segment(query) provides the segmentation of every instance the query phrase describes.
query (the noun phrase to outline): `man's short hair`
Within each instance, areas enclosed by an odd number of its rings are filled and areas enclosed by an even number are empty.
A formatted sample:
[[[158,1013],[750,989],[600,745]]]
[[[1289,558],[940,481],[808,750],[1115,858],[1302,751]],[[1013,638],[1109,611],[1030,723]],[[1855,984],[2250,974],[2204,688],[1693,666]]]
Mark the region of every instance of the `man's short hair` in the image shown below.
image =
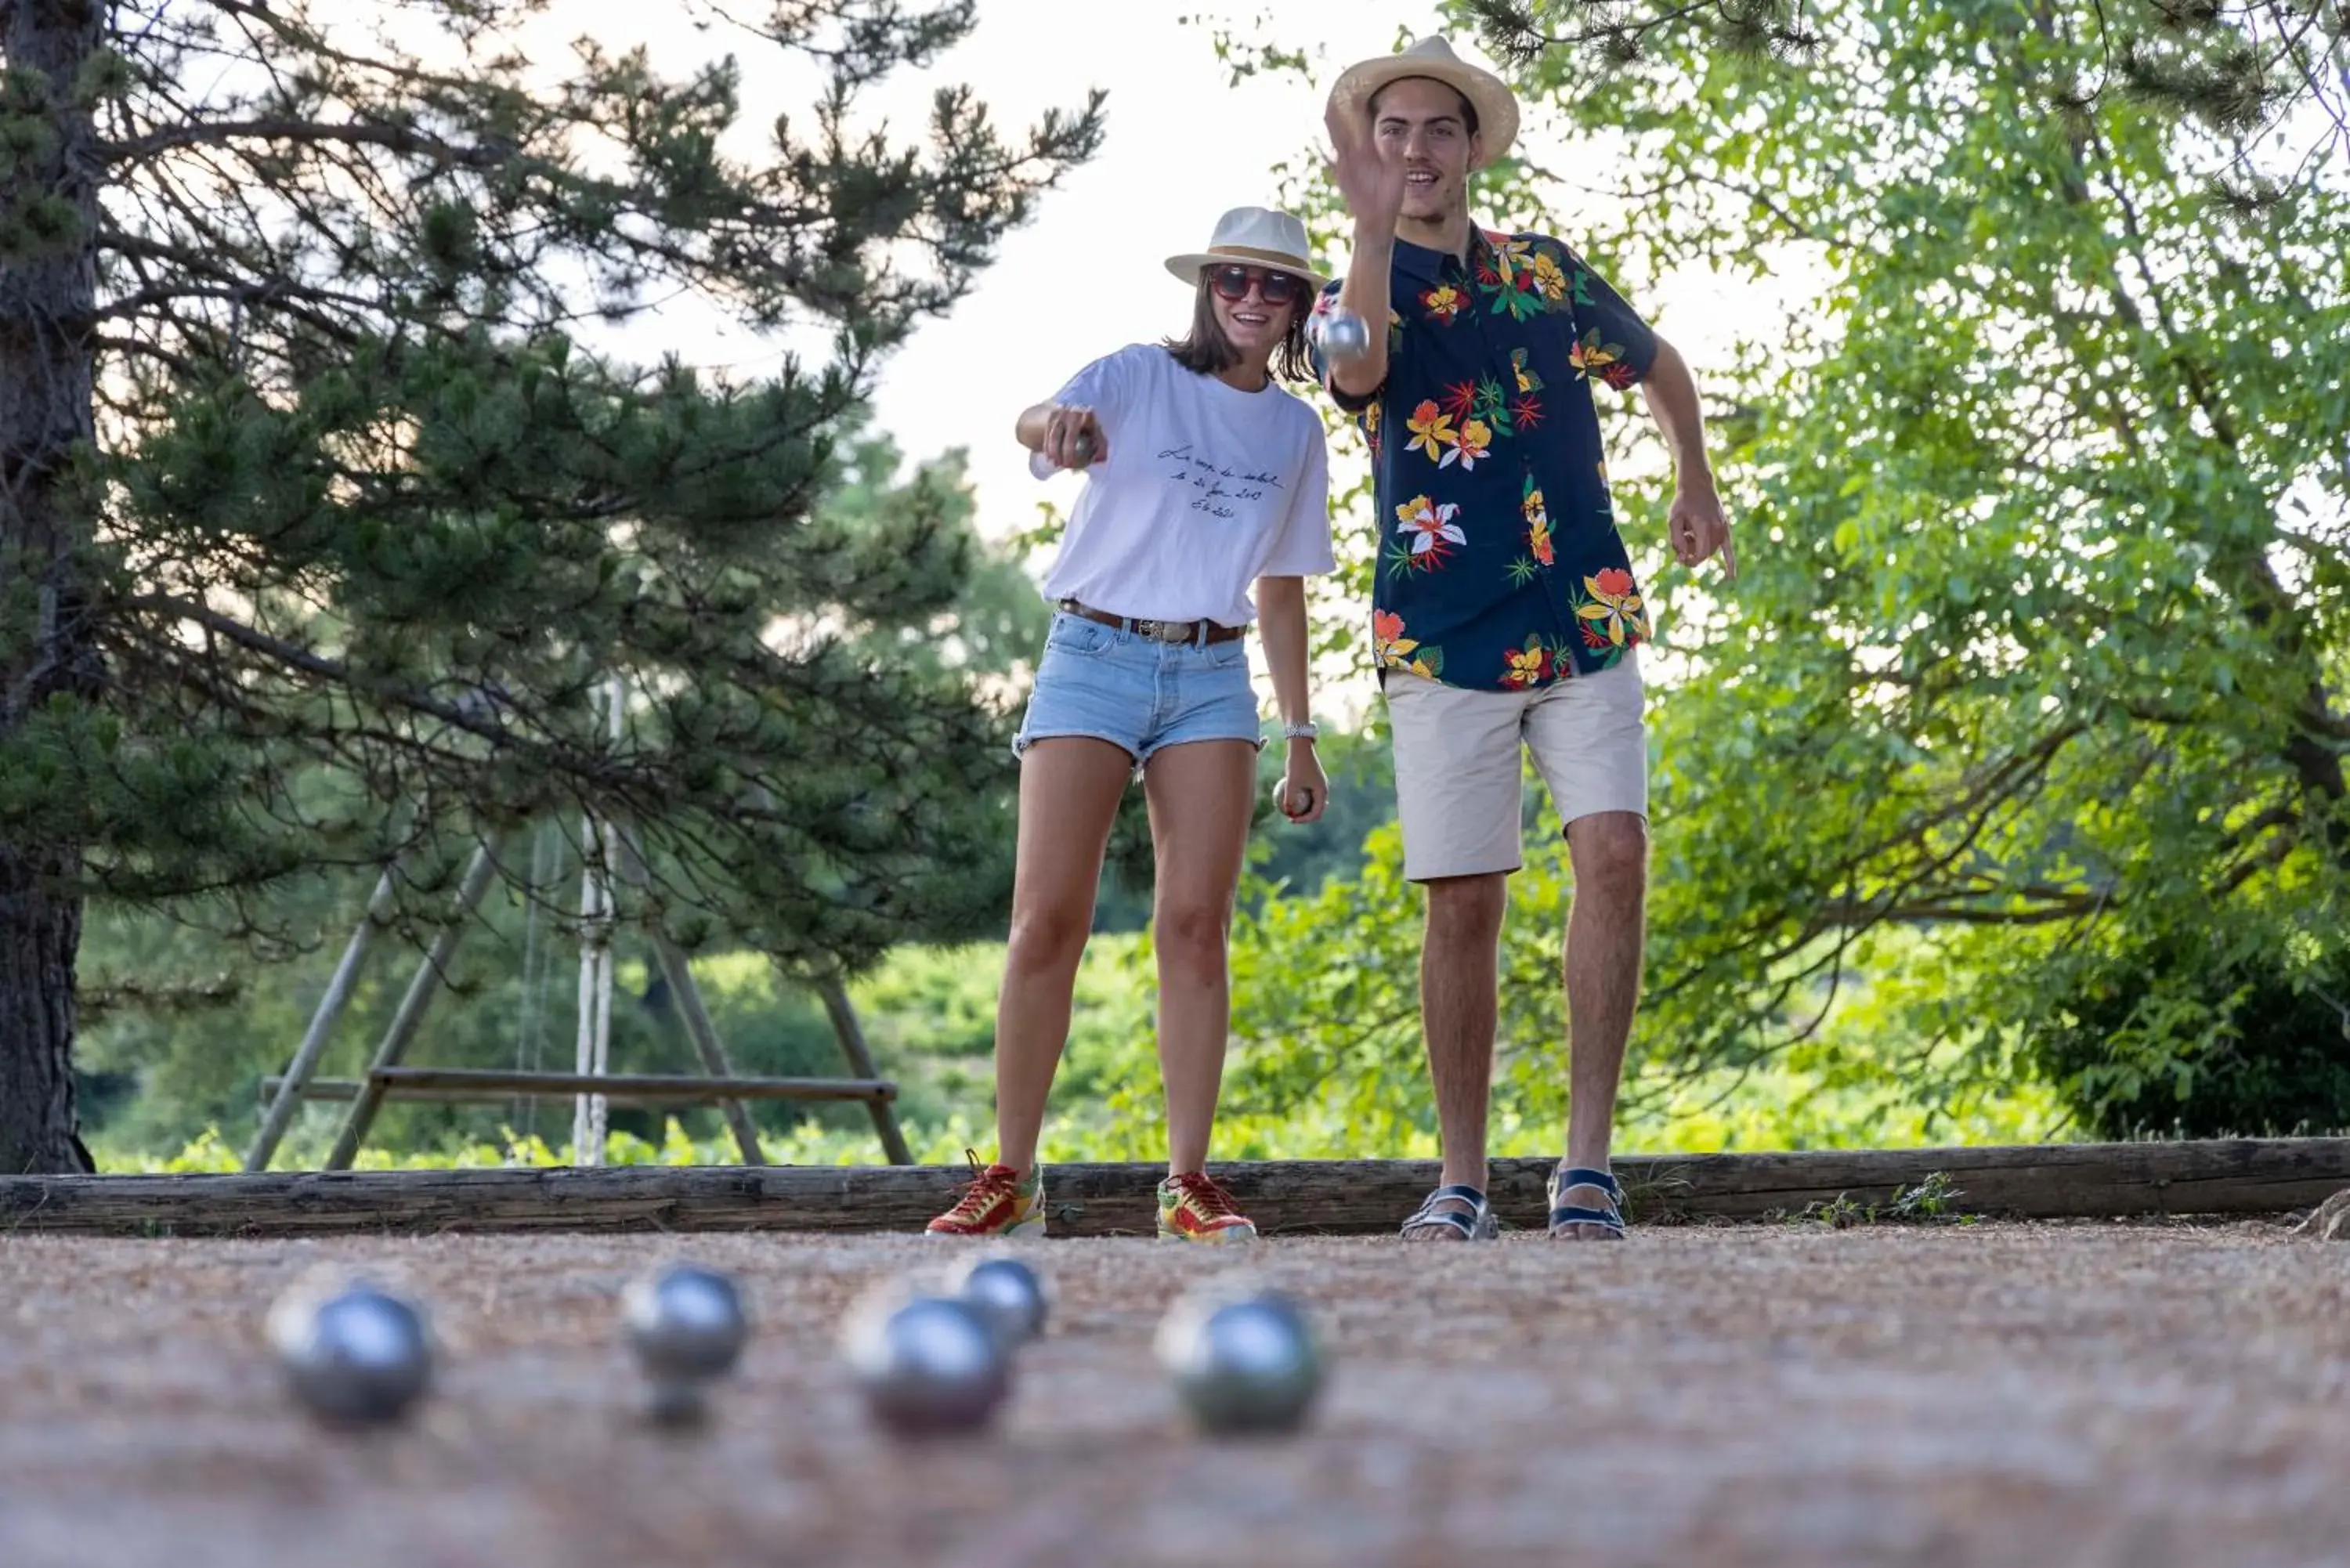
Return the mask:
[[[1461,118],[1467,134],[1475,136],[1480,129],[1477,110],[1467,96],[1440,78],[1428,77],[1400,77],[1384,84],[1369,97],[1367,107],[1375,125],[1377,120],[1378,101],[1384,92],[1400,81],[1412,80],[1432,81],[1452,92],[1459,101]]]

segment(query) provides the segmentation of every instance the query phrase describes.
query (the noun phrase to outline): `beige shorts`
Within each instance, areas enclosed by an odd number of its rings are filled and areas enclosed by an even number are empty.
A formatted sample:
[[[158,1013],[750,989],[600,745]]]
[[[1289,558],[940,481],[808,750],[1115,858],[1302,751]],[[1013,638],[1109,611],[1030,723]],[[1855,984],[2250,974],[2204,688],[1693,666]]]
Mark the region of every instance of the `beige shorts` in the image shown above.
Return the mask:
[[[1383,690],[1389,712],[1407,879],[1416,881],[1516,870],[1523,865],[1523,770],[1520,748],[1531,753],[1563,822],[1602,812],[1647,813],[1648,754],[1643,716],[1644,689],[1635,649],[1610,669],[1531,691],[1464,690],[1398,670],[1386,672]]]

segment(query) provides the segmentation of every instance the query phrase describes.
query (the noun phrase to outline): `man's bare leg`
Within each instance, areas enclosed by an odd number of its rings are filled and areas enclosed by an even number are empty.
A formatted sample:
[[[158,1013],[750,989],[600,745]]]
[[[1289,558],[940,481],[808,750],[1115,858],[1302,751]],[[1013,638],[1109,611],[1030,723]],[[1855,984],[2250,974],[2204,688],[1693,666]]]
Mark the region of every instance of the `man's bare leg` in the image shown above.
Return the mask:
[[[1486,1135],[1497,1009],[1498,942],[1507,901],[1506,873],[1433,879],[1426,883],[1427,914],[1420,971],[1423,1030],[1439,1116],[1444,1185],[1464,1184],[1484,1191],[1486,1185]],[[1415,1239],[1461,1239],[1450,1227],[1434,1226],[1411,1231]],[[1448,1199],[1438,1210],[1468,1213],[1468,1205]]]
[[[1633,812],[1606,812],[1579,817],[1566,830],[1575,884],[1563,963],[1569,1016],[1570,1106],[1566,1154],[1570,1166],[1607,1170],[1623,1063],[1639,991],[1644,950],[1648,836],[1645,818]],[[1600,1189],[1582,1185],[1560,1193],[1561,1201],[1597,1207]],[[1608,1233],[1596,1225],[1570,1225],[1559,1233],[1572,1239],[1593,1239]]]

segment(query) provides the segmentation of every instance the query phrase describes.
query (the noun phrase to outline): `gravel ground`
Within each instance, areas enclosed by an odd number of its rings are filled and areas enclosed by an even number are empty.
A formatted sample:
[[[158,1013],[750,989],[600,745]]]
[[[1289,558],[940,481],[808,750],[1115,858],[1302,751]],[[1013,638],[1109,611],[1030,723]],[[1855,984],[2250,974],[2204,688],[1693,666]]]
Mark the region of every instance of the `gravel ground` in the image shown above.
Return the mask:
[[[676,1564],[1336,1565],[1509,1563],[2122,1565],[2250,1568],[2350,1561],[2350,1248],[2293,1239],[2277,1228],[2082,1225],[1917,1229],[1768,1226],[1646,1231],[1627,1246],[1561,1246],[1530,1236],[1471,1249],[1331,1240],[1268,1242],[1244,1260],[1139,1241],[1067,1241],[1035,1249],[1059,1295],[1051,1334],[1026,1354],[996,1438],[904,1449],[870,1430],[831,1350],[842,1310],[870,1282],[937,1264],[940,1245],[908,1237],[463,1237],[270,1242],[0,1239],[0,1563],[14,1568]],[[1213,1444],[1188,1435],[1149,1355],[1155,1319],[1189,1280],[1238,1267],[1295,1292],[1316,1310],[1335,1370],[1311,1430],[1297,1439]],[[427,1300],[446,1349],[439,1392],[409,1428],[369,1438],[325,1434],[289,1408],[259,1334],[275,1293],[317,1267],[364,1267]],[[613,1303],[629,1273],[675,1256],[737,1271],[758,1315],[758,1337],[707,1433],[664,1437],[632,1418],[639,1391],[614,1341]]]

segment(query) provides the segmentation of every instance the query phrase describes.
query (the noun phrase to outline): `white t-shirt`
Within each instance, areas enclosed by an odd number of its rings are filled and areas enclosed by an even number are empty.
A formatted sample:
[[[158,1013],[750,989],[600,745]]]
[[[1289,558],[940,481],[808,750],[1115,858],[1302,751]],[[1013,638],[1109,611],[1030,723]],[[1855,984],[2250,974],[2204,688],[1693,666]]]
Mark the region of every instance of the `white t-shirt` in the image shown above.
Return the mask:
[[[1252,393],[1182,368],[1164,348],[1133,344],[1084,368],[1060,390],[1056,401],[1092,407],[1106,436],[1109,454],[1082,469],[1085,483],[1044,591],[1050,601],[1070,598],[1121,617],[1248,625],[1255,617],[1248,588],[1258,576],[1321,575],[1333,571],[1326,434],[1311,406],[1275,384]],[[1058,472],[1034,452],[1030,470],[1042,479]]]

